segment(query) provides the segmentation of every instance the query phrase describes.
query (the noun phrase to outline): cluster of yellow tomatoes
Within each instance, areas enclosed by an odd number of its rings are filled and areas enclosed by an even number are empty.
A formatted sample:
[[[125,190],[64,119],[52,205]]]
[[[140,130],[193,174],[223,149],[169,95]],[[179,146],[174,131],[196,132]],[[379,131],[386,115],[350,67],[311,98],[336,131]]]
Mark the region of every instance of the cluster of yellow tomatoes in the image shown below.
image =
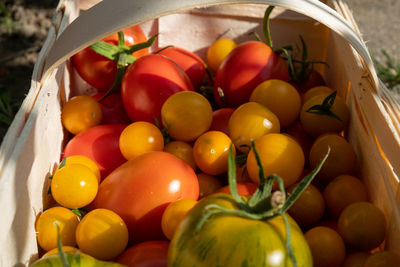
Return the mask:
[[[227,185],[228,152],[232,144],[238,164],[237,171],[238,190],[240,194],[251,195],[256,189],[260,181],[257,159],[251,146],[253,140],[266,175],[276,174],[282,178],[289,194],[305,174],[316,168],[329,149],[331,153],[315,179],[288,212],[301,227],[312,253],[314,266],[359,266],[373,256],[378,258],[382,252],[371,254],[372,250],[377,249],[385,239],[387,223],[383,214],[378,208],[369,202],[366,187],[358,176],[356,153],[343,135],[349,122],[350,113],[344,100],[327,86],[314,87],[301,94],[294,86],[284,80],[272,79],[260,83],[251,94],[249,101],[235,108],[222,108],[214,110],[208,99],[197,91],[185,91],[172,94],[163,104],[161,110],[161,120],[158,124],[142,121],[133,122],[125,127],[119,137],[119,149],[126,160],[132,160],[151,151],[162,151],[170,153],[186,162],[197,174],[200,199],[216,192],[229,192]],[[83,155],[75,155],[64,158],[52,175],[50,190],[55,203],[38,217],[36,224],[38,245],[47,252],[43,257],[57,253],[57,239],[60,235],[64,252],[79,250],[100,260],[114,260],[127,249],[129,237],[128,227],[120,215],[108,209],[91,209],[86,213],[82,208],[88,208],[96,197],[101,181],[100,171],[95,160]],[[88,96],[76,96],[66,103],[62,110],[62,124],[69,132],[76,135],[101,123],[102,113],[98,101]],[[187,213],[199,201],[192,199],[184,198],[171,202],[162,214],[161,225],[166,243],[173,238],[176,229]],[[232,40],[220,39],[210,46],[207,57],[208,68],[215,72],[223,60],[236,45]],[[167,244],[157,257],[165,257],[160,266],[166,263]],[[135,266],[132,260],[119,260],[124,264]],[[61,232],[53,225],[56,221]],[[390,254],[387,258],[396,257]],[[79,217],[76,212],[83,213]]]

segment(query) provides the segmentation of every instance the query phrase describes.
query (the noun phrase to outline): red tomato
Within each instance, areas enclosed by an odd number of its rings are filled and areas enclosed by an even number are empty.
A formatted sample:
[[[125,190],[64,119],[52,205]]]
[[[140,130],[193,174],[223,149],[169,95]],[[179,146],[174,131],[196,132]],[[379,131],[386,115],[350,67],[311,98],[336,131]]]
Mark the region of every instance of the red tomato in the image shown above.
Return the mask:
[[[158,54],[164,55],[172,60],[176,63],[183,69],[190,79],[192,83],[194,88],[198,89],[202,83],[204,78],[206,74],[205,63],[200,57],[193,53],[189,51],[182,48],[176,47],[168,47],[168,48],[161,50]]]
[[[121,95],[118,93],[112,93],[106,97],[106,98],[99,102],[101,106],[102,114],[102,119],[101,124],[129,124],[130,120],[124,108],[122,101]],[[91,96],[95,99],[98,100],[106,93],[104,92],[100,92]]]
[[[167,241],[148,241],[133,246],[129,248],[121,255],[115,261],[128,267],[167,267],[167,258],[168,254],[169,242]]]
[[[98,165],[102,178],[106,177],[108,174],[120,165],[124,163],[126,160],[121,153],[119,147],[119,138],[122,131],[128,125],[118,124],[112,124],[110,125],[100,125],[89,129],[73,137],[67,144],[64,151],[64,157],[68,157],[74,155],[81,155],[86,156],[93,160]]]
[[[156,117],[161,123],[161,108],[166,99],[173,94],[177,92],[193,90],[192,84],[187,76],[179,66],[171,60],[161,55],[155,54],[142,57],[129,67],[126,71],[121,83],[121,94],[124,105],[127,112],[132,121],[146,121],[154,123]]]
[[[72,61],[80,76],[89,84],[100,91],[106,91],[111,88],[116,76],[117,67],[115,62],[97,53],[89,47],[88,47],[73,55]],[[135,26],[124,30],[125,42],[127,46],[147,41],[147,39],[140,26]],[[117,45],[118,41],[118,36],[116,32],[102,40],[111,44]],[[137,58],[147,54],[148,54],[148,49],[144,49],[131,54]]]
[[[322,86],[326,85],[326,83],[324,79],[320,73],[314,70],[312,70],[308,75],[304,81],[300,82],[293,82],[293,85],[297,88],[300,93],[304,93],[305,92],[309,89],[318,86]]]
[[[244,182],[246,183],[237,183],[237,187],[239,195],[245,195],[249,196],[253,195],[256,190],[257,190],[258,186],[257,184],[249,182]],[[225,186],[216,191],[216,193],[231,193],[229,186],[228,184],[227,186]]]
[[[221,131],[228,135],[229,137],[229,120],[234,110],[233,108],[223,108],[213,111],[213,118],[211,126],[210,125],[209,131]]]
[[[250,41],[241,44],[231,51],[229,55],[225,59],[220,66],[216,74],[214,89],[214,95],[219,105],[225,105],[229,107],[236,107],[248,101],[251,94],[255,87],[265,80],[272,79],[278,79],[288,81],[289,77],[288,68],[286,62],[276,54],[272,50],[269,46],[264,43],[257,41]],[[223,93],[223,100],[220,95],[220,89]]]
[[[161,219],[164,211],[168,204],[182,198],[197,200],[199,195],[199,186],[197,177],[192,167],[177,157],[167,152],[154,151],[142,155],[132,160],[130,160],[115,170],[100,184],[97,196],[93,203],[93,207],[110,209],[122,217],[128,227],[130,238],[130,243],[136,243],[151,240],[160,240],[165,239],[161,227]]]

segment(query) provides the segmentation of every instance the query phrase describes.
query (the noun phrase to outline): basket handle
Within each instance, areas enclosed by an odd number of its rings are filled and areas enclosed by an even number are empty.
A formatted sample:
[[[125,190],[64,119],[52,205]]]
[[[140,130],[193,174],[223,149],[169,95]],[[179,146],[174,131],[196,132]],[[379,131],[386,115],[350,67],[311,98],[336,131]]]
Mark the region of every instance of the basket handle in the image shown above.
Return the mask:
[[[196,8],[200,8],[224,4],[264,4],[278,6],[298,12],[310,17],[327,26],[348,41],[361,57],[366,68],[375,83],[375,88],[379,88],[378,79],[373,64],[372,60],[365,45],[359,38],[353,27],[338,13],[334,10],[321,2],[317,0],[298,0],[294,1],[290,0],[189,0],[181,1],[159,0],[131,1],[133,0],[104,0],[87,10],[70,24],[61,34],[48,52],[40,80],[44,80],[51,72],[55,68],[70,57],[77,52],[93,43],[102,39],[115,32],[134,25],[138,24],[166,15],[189,10]]]

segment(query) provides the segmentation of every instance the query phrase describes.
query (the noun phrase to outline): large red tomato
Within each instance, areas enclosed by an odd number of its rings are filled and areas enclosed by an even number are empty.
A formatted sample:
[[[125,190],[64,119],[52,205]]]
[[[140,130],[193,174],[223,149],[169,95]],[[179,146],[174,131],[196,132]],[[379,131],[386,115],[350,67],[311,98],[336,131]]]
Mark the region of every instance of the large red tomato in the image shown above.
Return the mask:
[[[157,53],[168,57],[176,63],[183,69],[190,79],[192,83],[194,88],[198,89],[202,83],[204,78],[206,74],[205,63],[200,57],[193,53],[189,51],[179,47],[169,47],[162,50]]]
[[[119,147],[119,138],[121,133],[126,126],[123,124],[112,124],[108,125],[101,125],[93,127],[73,137],[67,144],[64,151],[64,157],[68,157],[74,155],[81,155],[86,156],[93,160],[98,165],[102,178],[106,177],[109,173],[126,161],[126,160],[121,153]]]
[[[121,89],[121,93],[124,105],[127,112],[132,121],[146,121],[154,123],[156,117],[161,123],[161,108],[166,99],[171,95],[177,92],[193,90],[193,87],[188,77],[185,73],[176,63],[164,56],[157,54],[152,54],[140,58],[127,69],[122,80]]]
[[[116,92],[107,96],[106,98],[99,102],[101,107],[102,113],[102,119],[101,124],[127,124],[131,122],[127,114],[123,105],[122,100],[120,93]],[[105,95],[105,92],[99,92],[91,96],[95,99],[98,100]]]
[[[255,87],[265,80],[272,79],[278,79],[288,81],[289,77],[288,67],[285,61],[276,54],[269,46],[262,42],[258,41],[250,41],[241,44],[234,48],[224,60],[217,71],[214,88],[214,95],[219,105],[231,107],[236,107],[248,101],[251,94]],[[223,99],[221,96],[221,90],[223,94]]]
[[[128,267],[167,267],[167,262],[169,243],[168,241],[148,241],[141,243],[137,244],[129,248],[121,255],[117,258],[116,262],[126,265]]]
[[[192,168],[182,160],[167,152],[154,151],[142,155],[132,160],[130,160],[115,170],[100,184],[97,197],[92,204],[94,208],[104,208],[112,210],[121,216],[127,225],[130,236],[130,243],[137,243],[150,240],[156,240],[165,239],[161,227],[161,221],[162,215],[166,207],[172,202],[182,198],[197,200],[199,195],[199,186],[196,174]]]
[[[97,53],[89,47],[87,47],[74,55],[72,58],[73,63],[80,76],[89,84],[100,91],[106,91],[111,88],[116,76],[117,67],[115,62]],[[127,46],[148,41],[140,26],[137,25],[124,30],[125,43]],[[106,42],[115,45],[118,43],[118,34],[116,33],[102,40]],[[147,48],[131,54],[137,58],[138,58],[149,53]]]

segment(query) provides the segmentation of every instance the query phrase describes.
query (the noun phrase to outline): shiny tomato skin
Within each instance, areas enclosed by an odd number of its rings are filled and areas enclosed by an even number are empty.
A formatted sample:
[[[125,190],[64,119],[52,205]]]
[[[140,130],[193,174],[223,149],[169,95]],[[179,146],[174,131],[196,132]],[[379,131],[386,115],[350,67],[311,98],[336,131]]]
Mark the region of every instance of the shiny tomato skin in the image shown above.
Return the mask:
[[[122,165],[105,178],[101,184],[96,198],[92,204],[93,208],[104,208],[112,210],[122,217],[128,227],[131,244],[151,240],[161,240],[165,239],[161,227],[161,221],[162,215],[166,207],[173,201],[183,198],[197,200],[199,195],[199,187],[197,177],[193,169],[186,162],[167,152],[154,151],[142,155]]]
[[[140,243],[130,247],[121,255],[115,261],[128,267],[167,267],[167,262],[169,243],[168,241],[145,241],[147,242]]]
[[[161,122],[161,108],[166,99],[174,93],[182,91],[192,91],[193,87],[188,77],[182,69],[175,63],[171,60],[161,55],[155,54],[151,54],[140,58],[127,69],[122,80],[121,89],[121,94],[124,106],[129,116],[132,121],[147,121],[155,124],[155,117]]]
[[[225,59],[220,66],[216,74],[214,89],[214,95],[217,101],[220,106],[226,105],[228,107],[236,107],[248,101],[251,94],[255,87],[265,80],[272,79],[278,79],[288,81],[289,77],[288,68],[286,62],[273,52],[271,48],[264,43],[257,41],[250,41],[241,44],[231,51],[229,55]],[[224,96],[221,100],[219,90],[222,90]]]
[[[81,77],[89,84],[100,91],[106,91],[111,88],[116,76],[116,63],[113,61],[97,53],[89,47],[88,47],[73,55],[72,60],[73,64]],[[140,26],[135,26],[124,30],[125,44],[129,46],[138,43],[145,42],[147,39]],[[114,34],[102,39],[106,42],[115,45],[118,43],[118,34]],[[132,54],[136,57],[139,57],[148,54],[148,49],[143,49]]]
[[[122,131],[128,125],[122,124],[112,124],[108,125],[101,125],[91,128],[84,132],[73,137],[67,144],[64,151],[64,157],[68,157],[74,155],[82,155],[88,157],[97,163],[102,178],[106,177],[113,170],[126,161],[126,160],[121,153],[119,147],[119,137]]]
[[[192,52],[182,48],[178,47],[169,47],[162,50],[158,53],[169,58],[179,65],[183,69],[190,79],[194,88],[198,89],[202,83],[205,77],[206,73],[205,64],[203,60],[198,56]]]
[[[101,107],[102,113],[102,119],[101,124],[129,124],[130,120],[125,110],[123,105],[122,100],[120,93],[112,93],[103,100],[99,102]],[[100,92],[91,96],[98,101],[103,95],[104,97],[105,92]]]

